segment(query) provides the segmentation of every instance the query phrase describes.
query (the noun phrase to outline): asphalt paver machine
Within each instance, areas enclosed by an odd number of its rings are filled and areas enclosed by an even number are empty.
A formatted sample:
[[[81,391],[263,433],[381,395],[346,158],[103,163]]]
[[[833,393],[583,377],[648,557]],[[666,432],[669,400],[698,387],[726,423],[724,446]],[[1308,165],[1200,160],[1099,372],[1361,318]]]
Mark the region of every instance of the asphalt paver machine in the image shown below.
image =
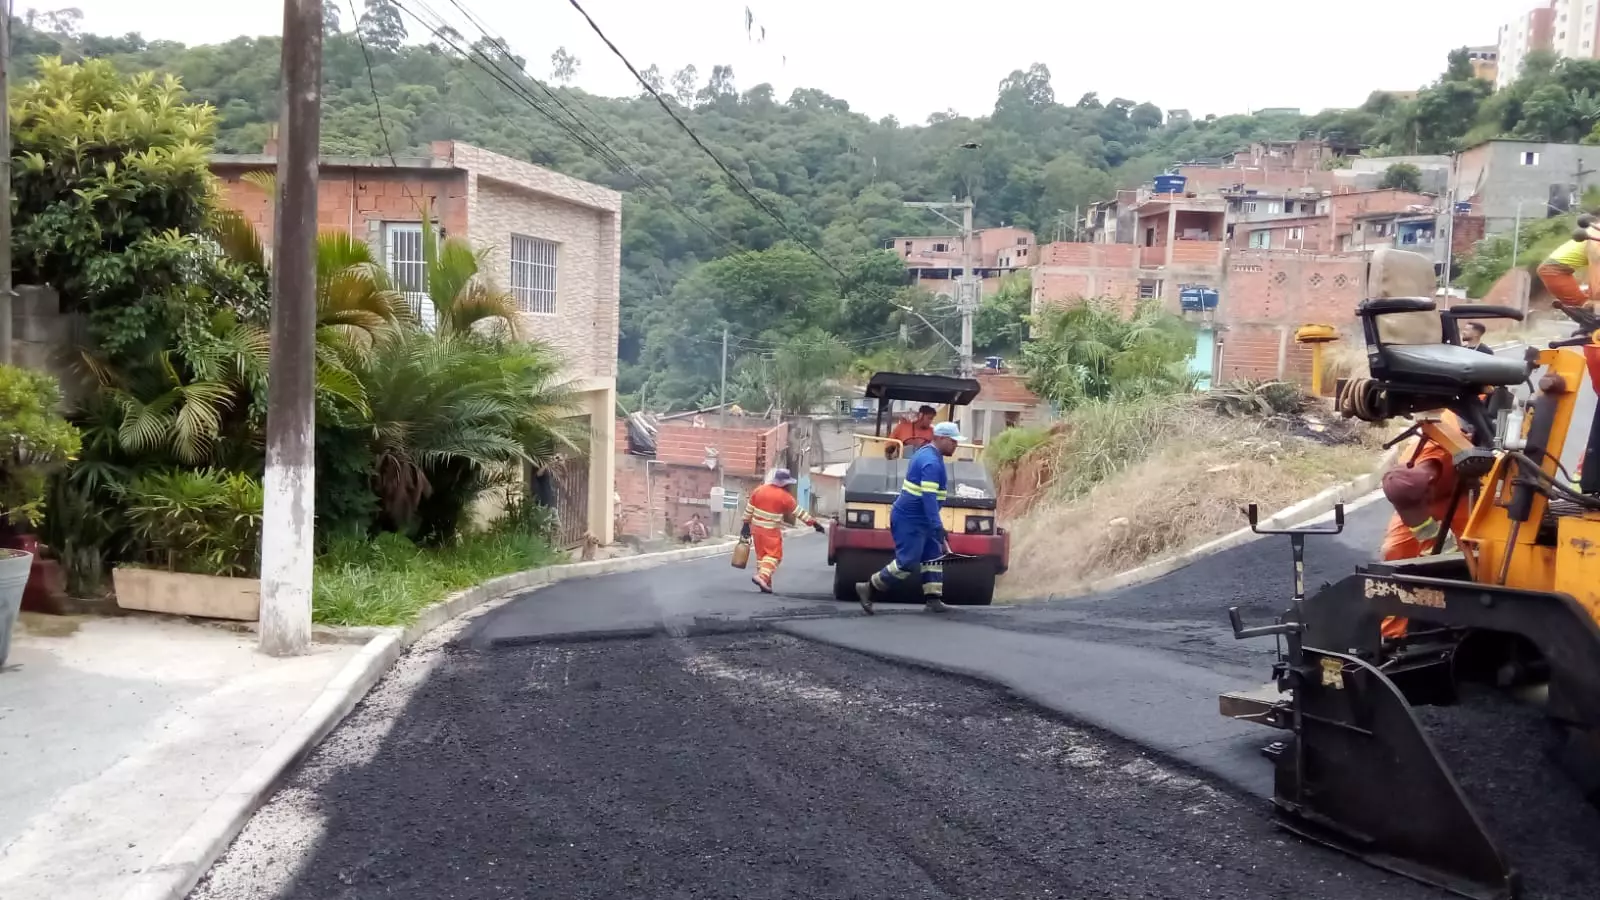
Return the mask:
[[[1430,298],[1368,299],[1359,309],[1371,376],[1340,384],[1340,412],[1372,423],[1413,416],[1413,433],[1449,448],[1458,477],[1454,503],[1471,510],[1454,552],[1360,566],[1354,573],[1305,597],[1300,536],[1295,537],[1295,594],[1287,609],[1273,623],[1250,626],[1228,611],[1236,638],[1273,637],[1281,642],[1271,691],[1224,694],[1221,712],[1288,732],[1265,748],[1274,765],[1273,803],[1279,823],[1295,833],[1359,856],[1376,865],[1472,898],[1514,898],[1521,880],[1417,717],[1417,706],[1454,704],[1473,690],[1504,691],[1543,705],[1550,727],[1552,756],[1590,800],[1600,797],[1600,466],[1600,421],[1574,421],[1580,388],[1600,382],[1600,318],[1579,307],[1557,307],[1578,326],[1572,336],[1516,358],[1483,354],[1460,345],[1456,324],[1462,319],[1523,318],[1519,309],[1459,305],[1441,312]],[[1584,442],[1585,464],[1578,484],[1561,462],[1572,441]],[[1495,415],[1495,388],[1525,387],[1529,392]],[[1387,639],[1379,632],[1384,617],[1404,617],[1409,623],[1403,638]],[[1441,428],[1440,410],[1453,412],[1465,429]]]
[[[982,385],[975,379],[938,375],[879,372],[870,377],[864,396],[877,402],[873,435],[857,434],[843,484],[843,512],[829,527],[828,563],[834,567],[833,590],[837,600],[855,601],[855,584],[865,581],[893,558],[893,540],[889,530],[890,512],[905,476],[908,449],[890,434],[893,405],[896,401],[942,408],[942,418],[953,419],[956,407],[967,406],[976,398]],[[945,562],[943,600],[956,605],[986,605],[992,602],[997,578],[1009,567],[1009,535],[998,521],[995,484],[982,459],[982,446],[964,442],[947,462],[948,490],[941,502],[942,516],[953,557]],[[903,587],[888,599],[901,602],[924,602],[916,583]]]

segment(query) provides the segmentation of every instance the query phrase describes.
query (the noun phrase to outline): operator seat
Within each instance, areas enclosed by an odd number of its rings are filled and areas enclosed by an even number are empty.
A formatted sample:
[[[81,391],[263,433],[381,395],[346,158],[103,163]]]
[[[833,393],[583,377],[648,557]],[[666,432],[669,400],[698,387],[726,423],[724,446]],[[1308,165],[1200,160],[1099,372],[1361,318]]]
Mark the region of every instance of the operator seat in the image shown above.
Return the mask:
[[[1514,386],[1526,382],[1534,367],[1526,358],[1492,356],[1460,345],[1447,325],[1454,326],[1453,317],[1441,314],[1433,300],[1425,298],[1389,298],[1364,301],[1357,309],[1366,336],[1372,377],[1383,382],[1421,391],[1455,393],[1469,388]]]

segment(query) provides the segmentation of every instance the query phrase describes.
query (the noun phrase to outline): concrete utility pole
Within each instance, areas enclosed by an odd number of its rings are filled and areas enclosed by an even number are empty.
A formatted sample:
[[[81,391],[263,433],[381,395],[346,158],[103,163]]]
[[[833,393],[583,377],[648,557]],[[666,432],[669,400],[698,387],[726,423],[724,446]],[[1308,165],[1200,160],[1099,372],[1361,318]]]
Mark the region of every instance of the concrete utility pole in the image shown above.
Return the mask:
[[[0,109],[8,113],[0,116],[0,364],[11,365],[13,361],[13,304],[14,300],[11,237],[12,226],[11,207],[11,140],[9,124],[9,85],[10,37],[12,1],[6,0],[0,14]]]
[[[299,655],[308,651],[311,639],[314,520],[314,357],[316,293],[316,247],[323,27],[323,0],[285,0],[282,54],[282,98],[272,278],[271,343],[264,493],[259,648],[273,656]]]
[[[726,497],[727,487],[725,469],[725,456],[723,452],[727,436],[727,401],[726,397],[729,330],[724,326],[722,337],[721,364],[721,384],[719,394],[719,413],[718,470],[720,494],[719,501],[722,505],[716,512],[716,521],[720,534],[727,534],[729,521]]]
[[[957,282],[956,306],[962,321],[959,372],[962,377],[973,377],[973,320],[979,304],[981,292],[979,280],[974,272],[972,240],[973,232],[973,200],[969,193],[963,201],[937,202],[904,202],[905,207],[929,209],[946,221],[960,228],[962,273]],[[959,223],[943,213],[943,209],[959,209],[962,213],[962,219]]]

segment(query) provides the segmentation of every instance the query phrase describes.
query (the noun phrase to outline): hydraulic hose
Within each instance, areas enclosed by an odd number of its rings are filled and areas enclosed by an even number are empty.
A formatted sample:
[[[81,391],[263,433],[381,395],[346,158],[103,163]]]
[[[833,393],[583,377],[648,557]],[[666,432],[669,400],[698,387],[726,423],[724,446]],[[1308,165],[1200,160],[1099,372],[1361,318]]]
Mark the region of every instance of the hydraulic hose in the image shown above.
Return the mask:
[[[1384,395],[1382,389],[1374,379],[1363,377],[1347,379],[1336,401],[1337,409],[1342,415],[1355,418],[1372,423],[1380,423],[1390,418],[1385,408]]]

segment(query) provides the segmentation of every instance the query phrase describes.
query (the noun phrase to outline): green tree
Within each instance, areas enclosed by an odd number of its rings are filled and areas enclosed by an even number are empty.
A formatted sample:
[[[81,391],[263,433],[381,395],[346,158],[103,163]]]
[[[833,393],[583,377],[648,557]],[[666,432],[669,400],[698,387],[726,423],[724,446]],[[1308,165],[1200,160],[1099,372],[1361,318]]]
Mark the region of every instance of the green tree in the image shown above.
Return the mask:
[[[391,53],[398,52],[407,36],[407,31],[398,8],[389,0],[365,0],[364,11],[357,24],[357,30],[364,42],[370,47]]]
[[[974,318],[973,332],[975,354],[983,356],[995,355],[1014,356],[1022,349],[1032,304],[1032,285],[1028,269],[1008,275],[1002,282],[999,290],[983,299]]]
[[[803,415],[813,413],[824,400],[840,395],[838,380],[849,368],[853,358],[850,350],[835,337],[816,328],[785,338],[769,353],[745,359],[735,380],[740,404],[755,410],[769,410],[778,415]]]
[[[1043,193],[1039,207],[1038,216],[1040,221],[1048,221],[1061,211],[1086,210],[1090,204],[1113,197],[1116,189],[1114,180],[1108,172],[1086,164],[1072,155],[1062,155],[1049,162],[1043,170]]]
[[[564,84],[570,83],[575,77],[581,65],[581,61],[567,51],[564,47],[558,47],[551,57],[552,73],[553,79]]]
[[[1387,167],[1379,184],[1379,189],[1390,189],[1414,192],[1421,192],[1421,169],[1411,163],[1397,163]]]
[[[1034,322],[1034,338],[1023,347],[1023,367],[1031,390],[1060,407],[1069,408],[1082,403],[1192,390],[1195,380],[1185,364],[1195,349],[1192,330],[1185,322],[1148,304],[1129,321],[1115,312],[1087,302],[1047,311]]]

